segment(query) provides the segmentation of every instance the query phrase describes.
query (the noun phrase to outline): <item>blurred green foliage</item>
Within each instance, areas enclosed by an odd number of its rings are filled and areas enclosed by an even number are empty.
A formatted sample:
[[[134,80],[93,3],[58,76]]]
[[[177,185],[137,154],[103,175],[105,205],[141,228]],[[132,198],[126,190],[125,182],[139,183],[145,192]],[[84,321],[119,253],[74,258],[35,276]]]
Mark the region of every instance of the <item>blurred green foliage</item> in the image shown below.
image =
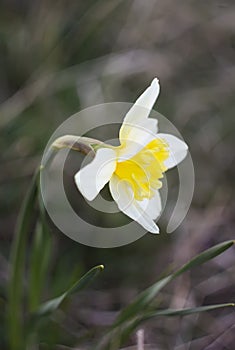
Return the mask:
[[[91,332],[89,339],[84,338],[84,345],[99,337],[101,325],[109,325],[120,308],[130,302],[137,292],[146,287],[164,272],[169,263],[177,267],[197,253],[215,243],[234,237],[234,147],[235,39],[235,6],[233,0],[193,1],[154,0],[144,1],[139,0],[113,1],[104,0],[72,1],[3,0],[0,4],[0,144],[1,148],[0,199],[0,321],[2,326],[5,313],[5,288],[9,279],[9,252],[18,212],[30,180],[39,162],[45,146],[50,136],[57,127],[72,114],[88,106],[104,102],[117,101],[133,102],[155,76],[159,77],[162,89],[156,108],[176,125],[189,145],[196,172],[195,196],[188,216],[174,235],[164,234],[165,221],[161,222],[162,234],[156,237],[149,234],[129,246],[109,250],[86,247],[72,241],[61,233],[50,222],[53,252],[44,288],[45,301],[50,295],[58,295],[69,286],[73,279],[93,266],[102,263],[106,266],[106,270],[89,291],[83,293],[67,308],[67,314],[59,314],[43,332],[45,339],[53,344],[60,339],[60,344],[75,346],[88,328]],[[206,348],[210,343],[213,349],[230,349],[233,339],[231,311],[224,310],[198,319],[192,317],[186,321],[181,320],[149,321],[146,331],[146,341],[155,344],[160,348],[181,350],[189,343],[193,349]],[[167,292],[168,305],[178,308],[226,301],[234,296],[234,251],[231,250],[202,269],[195,270],[193,274],[188,274],[172,284],[172,289]],[[175,195],[176,176],[170,174],[169,179],[172,190],[172,202]],[[0,326],[0,347],[4,349],[5,330]],[[44,348],[61,348],[53,345]]]

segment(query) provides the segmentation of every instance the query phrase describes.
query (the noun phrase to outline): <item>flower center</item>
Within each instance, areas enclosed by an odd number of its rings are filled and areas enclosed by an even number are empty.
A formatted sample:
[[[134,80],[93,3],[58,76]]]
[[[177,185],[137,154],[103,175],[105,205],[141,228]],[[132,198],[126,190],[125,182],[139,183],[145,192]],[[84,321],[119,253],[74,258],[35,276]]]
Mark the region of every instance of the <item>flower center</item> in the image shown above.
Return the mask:
[[[139,201],[140,201],[146,198],[152,198],[154,194],[157,189],[161,188],[162,184],[160,180],[163,176],[163,174],[167,169],[163,162],[169,157],[168,144],[164,141],[160,139],[154,139],[137,153],[136,155],[129,159],[122,162],[118,162],[116,167],[115,174],[122,180],[127,181],[132,188],[134,194],[134,198]]]

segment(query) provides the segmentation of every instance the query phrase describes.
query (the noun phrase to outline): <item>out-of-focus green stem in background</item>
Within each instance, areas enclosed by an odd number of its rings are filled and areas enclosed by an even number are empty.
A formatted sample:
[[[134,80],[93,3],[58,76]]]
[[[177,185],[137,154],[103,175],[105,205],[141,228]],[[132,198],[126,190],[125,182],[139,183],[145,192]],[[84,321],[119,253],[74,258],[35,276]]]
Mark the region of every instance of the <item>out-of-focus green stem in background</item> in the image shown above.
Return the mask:
[[[25,338],[23,314],[23,295],[26,282],[24,278],[25,276],[24,271],[27,254],[26,250],[32,223],[34,216],[35,204],[38,192],[38,180],[39,172],[36,172],[22,206],[17,225],[16,227],[15,238],[12,249],[10,281],[9,288],[9,296],[7,314],[8,320],[8,337],[11,350],[24,349],[25,347]]]

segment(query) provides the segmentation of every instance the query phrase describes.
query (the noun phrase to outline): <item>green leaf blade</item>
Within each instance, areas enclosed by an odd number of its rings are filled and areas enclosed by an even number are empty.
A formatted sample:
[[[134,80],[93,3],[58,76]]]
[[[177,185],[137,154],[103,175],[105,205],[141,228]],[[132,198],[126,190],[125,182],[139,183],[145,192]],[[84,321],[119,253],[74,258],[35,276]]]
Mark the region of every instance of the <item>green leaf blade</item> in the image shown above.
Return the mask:
[[[24,338],[24,331],[22,314],[23,314],[22,306],[23,292],[22,276],[24,276],[27,240],[29,236],[33,216],[38,192],[38,186],[37,186],[39,174],[39,169],[35,174],[28,189],[26,196],[21,207],[17,222],[13,244],[12,243],[10,262],[11,260],[11,268],[9,285],[8,290],[8,299],[7,316],[8,338],[9,348],[13,350],[25,349]]]
[[[176,277],[189,270],[195,267],[203,264],[221,254],[228,249],[234,245],[235,241],[231,240],[230,240],[218,244],[204,251],[196,256],[174,273],[175,278]]]
[[[161,310],[144,315],[142,321],[145,320],[155,317],[164,316],[171,316],[169,317],[176,316],[183,316],[192,315],[190,314],[205,312],[214,310],[227,307],[235,307],[235,304],[233,303],[222,303],[224,304],[207,305],[193,308],[177,309],[169,309]]]
[[[134,315],[140,311],[150,303],[153,299],[161,290],[166,285],[173,279],[172,275],[162,279],[142,292],[143,293],[140,293],[138,297],[120,313],[117,319],[113,325],[113,327],[116,327],[125,322],[129,319]]]
[[[47,301],[38,307],[38,309],[32,315],[32,319],[33,317],[34,321],[38,320],[39,318],[46,317],[53,313],[55,310],[59,308],[63,301],[71,295],[78,292],[87,287],[90,282],[102,271],[103,271],[104,267],[103,265],[100,265],[96,266],[90,270],[83,276],[77,281],[66,291],[59,296],[50,300]]]
[[[165,286],[174,279],[185,272],[195,267],[205,263],[219,255],[234,245],[234,240],[224,242],[220,243],[204,251],[193,258],[174,273],[158,281],[137,296],[134,301],[125,308],[123,310],[119,315],[111,328],[114,328],[127,321],[133,317],[144,308],[147,308],[150,303]]]
[[[122,343],[126,341],[128,338],[142,323],[154,318],[159,317],[177,317],[181,316],[181,317],[199,313],[211,311],[222,308],[229,307],[235,307],[235,303],[225,303],[223,304],[207,305],[193,308],[177,309],[166,309],[147,313],[144,315],[135,319],[128,324],[125,328],[118,330],[117,328],[117,333],[119,332],[118,336],[121,340]],[[114,333],[113,336],[115,336]]]

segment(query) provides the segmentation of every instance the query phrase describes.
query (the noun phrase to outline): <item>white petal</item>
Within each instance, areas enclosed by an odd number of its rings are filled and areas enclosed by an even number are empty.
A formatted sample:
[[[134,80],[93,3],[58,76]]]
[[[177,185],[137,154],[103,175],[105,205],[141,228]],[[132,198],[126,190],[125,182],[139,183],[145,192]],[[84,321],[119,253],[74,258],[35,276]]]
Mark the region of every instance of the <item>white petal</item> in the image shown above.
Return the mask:
[[[160,87],[159,82],[157,78],[154,78],[150,86],[145,90],[139,98],[138,98],[133,106],[126,115],[124,121],[125,122],[131,123],[135,122],[135,119],[139,117],[143,118],[147,118],[156,101],[160,91]],[[137,106],[141,107],[143,108],[137,108],[139,107]]]
[[[116,153],[114,150],[107,148],[100,148],[97,152],[95,157],[93,161],[80,170],[79,172],[75,174],[75,182],[79,190],[84,197],[88,200],[93,200],[97,195],[100,191],[110,179],[116,167]]]
[[[125,214],[132,219],[137,222],[147,230],[152,233],[159,233],[159,228],[149,215],[143,210],[139,204],[139,202],[134,199],[133,193],[130,187],[127,182],[123,181],[119,181],[118,177],[115,174],[111,179],[109,185],[111,194],[113,198],[117,204],[119,209]]]
[[[119,135],[120,141],[124,143],[128,141],[137,142],[137,143],[149,138],[150,137],[156,136],[158,129],[157,127],[158,121],[157,119],[149,118],[143,119],[145,118],[138,117],[140,118],[136,118],[135,123],[127,123],[123,124],[120,130],[120,134]]]
[[[160,86],[157,78],[155,78],[150,85],[138,99],[126,115],[124,119],[123,123],[120,129],[119,136],[121,143],[122,143],[129,139],[133,141],[138,141],[138,137],[144,138],[147,130],[147,132],[157,133],[157,120],[151,119],[147,119],[152,108],[158,96],[160,90]],[[132,131],[133,127],[135,129]]]
[[[144,147],[158,136],[156,135],[157,131],[157,120],[150,118],[148,119],[144,119],[140,120],[139,125],[126,125],[124,131],[126,134],[124,139],[123,134],[120,139],[122,147],[119,150],[119,156],[123,162],[123,159],[128,159],[132,157],[137,153]]]
[[[156,220],[159,216],[162,210],[161,199],[159,191],[156,191],[155,196],[150,199],[145,199],[141,201],[138,202],[142,209],[154,220]]]
[[[159,138],[166,141],[169,146],[169,152],[170,150],[169,158],[166,159],[164,163],[165,163],[166,167],[169,169],[175,166],[181,162],[186,156],[187,155],[188,147],[186,143],[178,138],[172,135],[168,134],[163,134],[158,133],[156,138]]]

